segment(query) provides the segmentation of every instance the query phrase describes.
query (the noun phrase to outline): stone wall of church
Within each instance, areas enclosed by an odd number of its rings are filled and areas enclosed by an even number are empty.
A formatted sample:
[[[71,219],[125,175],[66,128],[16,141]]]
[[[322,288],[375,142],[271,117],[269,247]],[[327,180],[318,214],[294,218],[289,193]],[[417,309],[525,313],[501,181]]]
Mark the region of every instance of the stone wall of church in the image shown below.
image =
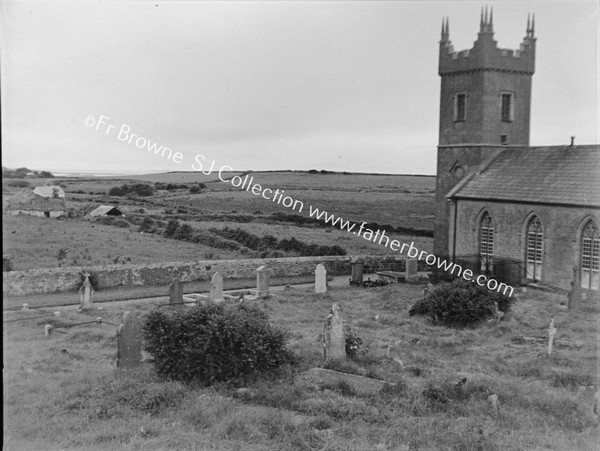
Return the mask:
[[[571,288],[574,264],[580,266],[581,252],[581,237],[582,229],[592,217],[599,225],[600,213],[598,209],[549,205],[540,205],[468,200],[458,200],[456,211],[456,256],[479,254],[479,228],[482,215],[486,210],[494,222],[494,256],[520,261],[525,266],[527,228],[534,214],[542,221],[544,237],[543,242],[542,282],[552,286],[567,290]],[[449,233],[451,240],[454,237],[454,216],[451,212]],[[451,241],[450,247],[451,251],[454,243]]]
[[[444,197],[459,183],[471,172],[476,171],[480,164],[493,157],[506,148],[505,146],[494,146],[467,145],[463,146],[439,146],[437,155],[436,198],[436,210],[434,228],[434,254],[443,257],[450,255],[448,231],[449,230],[450,202]]]

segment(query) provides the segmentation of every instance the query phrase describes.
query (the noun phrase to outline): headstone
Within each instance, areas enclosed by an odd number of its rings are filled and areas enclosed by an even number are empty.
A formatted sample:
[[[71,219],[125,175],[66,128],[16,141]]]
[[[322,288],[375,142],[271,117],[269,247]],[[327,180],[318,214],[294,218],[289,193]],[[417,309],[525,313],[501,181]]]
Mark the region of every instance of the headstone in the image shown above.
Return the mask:
[[[220,301],[224,300],[223,291],[223,277],[221,273],[217,271],[213,275],[211,281],[209,297],[210,301]]]
[[[552,318],[551,321],[548,331],[548,356],[550,357],[552,352],[554,337],[556,334],[557,330],[554,326],[554,318]]]
[[[576,264],[573,268],[573,279],[571,283],[571,289],[569,293],[568,300],[568,309],[576,309],[579,305],[581,301],[582,295],[581,282],[580,278],[579,269]]]
[[[89,310],[93,308],[93,296],[94,290],[91,283],[89,279],[90,273],[85,272],[84,274],[84,281],[82,285],[79,290],[80,296],[80,305],[79,310],[84,311]]]
[[[46,337],[50,337],[51,333],[51,331],[53,327],[52,325],[45,325],[44,332]]]
[[[327,270],[323,264],[318,264],[315,271],[315,293],[323,293],[327,292]]]
[[[183,304],[183,288],[179,278],[175,278],[169,286],[169,290],[170,304]]]
[[[418,275],[417,259],[406,259],[405,264],[405,280],[408,282],[413,281],[419,278]]]
[[[267,265],[263,265],[256,269],[257,279],[257,296],[262,298],[270,296],[269,285],[269,273]]]
[[[340,360],[346,360],[345,338],[344,323],[341,308],[337,303],[333,303],[330,314],[327,317],[325,322],[323,336],[324,357],[325,361]]]
[[[352,262],[351,267],[352,267],[351,278],[352,283],[362,283],[363,281],[364,261],[361,259],[357,259]]]
[[[487,399],[488,403],[490,404],[491,412],[494,417],[498,416],[499,412],[499,404],[498,395],[496,394],[491,394]]]
[[[123,314],[122,323],[118,326],[117,333],[117,344],[118,348],[117,361],[117,367],[122,368],[132,368],[140,365],[142,356],[141,335],[141,328],[136,313],[127,311]]]

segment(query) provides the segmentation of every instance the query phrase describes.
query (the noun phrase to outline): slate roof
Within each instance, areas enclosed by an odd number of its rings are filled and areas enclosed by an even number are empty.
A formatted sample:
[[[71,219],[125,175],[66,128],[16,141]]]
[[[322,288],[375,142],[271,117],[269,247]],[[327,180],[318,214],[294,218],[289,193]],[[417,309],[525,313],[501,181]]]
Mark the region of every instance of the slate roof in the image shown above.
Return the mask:
[[[115,207],[111,206],[103,205],[98,207],[91,212],[90,211],[90,216],[103,216],[108,214],[116,216],[122,216],[123,214],[120,210]]]
[[[590,146],[555,146],[507,148],[484,167],[451,190],[446,197],[452,198],[496,200],[537,203],[600,207],[600,145]]]

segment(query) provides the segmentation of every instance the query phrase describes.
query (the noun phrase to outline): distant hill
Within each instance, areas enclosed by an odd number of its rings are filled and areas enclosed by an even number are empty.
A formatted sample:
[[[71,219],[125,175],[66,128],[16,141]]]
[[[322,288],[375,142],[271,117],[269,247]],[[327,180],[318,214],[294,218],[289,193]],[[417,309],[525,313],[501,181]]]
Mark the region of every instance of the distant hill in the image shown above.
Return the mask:
[[[32,170],[28,168],[24,167],[19,168],[15,169],[10,169],[2,166],[2,177],[5,178],[54,178],[54,176],[51,172],[47,171],[42,171]]]

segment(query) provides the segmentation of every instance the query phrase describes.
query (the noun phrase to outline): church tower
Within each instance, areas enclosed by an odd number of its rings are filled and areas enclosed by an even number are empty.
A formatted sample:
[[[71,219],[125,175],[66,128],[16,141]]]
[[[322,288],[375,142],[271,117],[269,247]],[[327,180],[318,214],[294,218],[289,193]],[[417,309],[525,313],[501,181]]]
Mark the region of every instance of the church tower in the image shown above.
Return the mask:
[[[525,37],[518,50],[499,49],[494,38],[493,11],[486,8],[481,11],[480,30],[472,48],[458,52],[454,51],[449,35],[449,21],[446,17],[442,23],[438,72],[441,77],[440,116],[436,187],[436,216],[434,236],[434,252],[439,256],[452,257],[452,251],[449,247],[450,219],[450,206],[445,197],[451,189],[488,159],[494,157],[506,146],[529,146],[531,86],[535,63],[535,17],[528,17]]]

